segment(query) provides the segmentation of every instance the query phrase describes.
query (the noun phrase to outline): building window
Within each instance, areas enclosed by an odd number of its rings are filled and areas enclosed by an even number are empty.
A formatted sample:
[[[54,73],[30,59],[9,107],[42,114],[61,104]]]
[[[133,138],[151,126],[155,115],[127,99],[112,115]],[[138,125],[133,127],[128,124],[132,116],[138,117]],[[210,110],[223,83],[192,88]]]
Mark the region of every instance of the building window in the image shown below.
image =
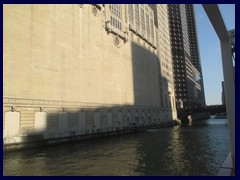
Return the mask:
[[[133,4],[129,4],[129,23],[132,24],[134,23],[133,14]]]
[[[158,48],[158,34],[157,30],[155,31],[156,35],[156,44]]]
[[[147,34],[147,38],[149,38],[150,34],[149,20],[149,16],[150,15],[146,14],[146,24]]]
[[[111,25],[115,27],[120,30],[122,30],[121,19],[122,15],[121,10],[121,5],[119,4],[110,4],[109,7],[110,7],[111,17],[110,16]]]
[[[121,19],[121,5],[119,4],[111,4],[109,5],[111,14],[117,18]]]
[[[140,25],[139,14],[139,6],[137,3],[135,6],[135,14],[136,28],[139,29],[140,29]]]
[[[150,22],[151,26],[150,25],[151,29],[151,33],[152,43],[154,42],[154,31],[153,20],[151,18]]]
[[[145,31],[145,24],[144,11],[142,7],[141,9],[141,22],[142,32],[144,35]]]
[[[127,23],[127,5],[125,3],[124,7],[125,5],[125,23]]]

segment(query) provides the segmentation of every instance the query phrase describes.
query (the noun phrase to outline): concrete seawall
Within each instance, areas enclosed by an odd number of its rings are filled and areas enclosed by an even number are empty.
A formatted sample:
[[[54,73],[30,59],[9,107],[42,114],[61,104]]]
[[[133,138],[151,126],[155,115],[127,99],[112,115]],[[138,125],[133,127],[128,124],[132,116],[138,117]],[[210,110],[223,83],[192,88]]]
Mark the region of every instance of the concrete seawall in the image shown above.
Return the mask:
[[[3,108],[3,140],[4,150],[19,149],[27,147],[38,146],[74,141],[109,136],[126,133],[133,132],[150,128],[154,128],[163,127],[169,125],[176,124],[176,122],[172,116],[172,111],[167,109],[155,107],[141,106],[121,106],[106,104],[81,103],[61,102],[65,105],[56,105],[50,104],[46,107],[37,107],[33,105],[28,105],[20,104],[17,106],[10,105]],[[47,102],[43,102],[42,103],[47,104]]]
[[[86,134],[82,135],[73,135],[65,137],[62,137],[47,139],[44,140],[44,137],[41,135],[33,135],[23,136],[21,137],[22,141],[18,143],[14,143],[4,144],[3,148],[4,152],[7,152],[21,149],[32,148],[40,147],[45,146],[50,146],[55,144],[68,143],[72,142],[81,141],[89,139],[103,138],[106,137],[113,136],[130,133],[134,133],[144,131],[148,129],[161,128],[170,126],[174,126],[179,124],[179,122],[174,120],[166,123],[163,123],[159,125],[154,125],[144,126],[140,127],[140,126],[124,128],[125,129],[116,129],[115,131],[103,132],[90,132]]]

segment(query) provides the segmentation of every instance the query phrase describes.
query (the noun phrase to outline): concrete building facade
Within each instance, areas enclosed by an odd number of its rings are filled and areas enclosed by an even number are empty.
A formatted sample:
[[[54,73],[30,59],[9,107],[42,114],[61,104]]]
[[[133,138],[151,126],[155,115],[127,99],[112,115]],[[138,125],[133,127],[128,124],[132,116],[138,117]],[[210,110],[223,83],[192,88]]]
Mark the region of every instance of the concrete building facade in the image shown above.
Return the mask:
[[[160,83],[161,107],[170,108],[171,108],[173,112],[172,113],[174,117],[176,115],[175,98],[175,94],[173,76],[172,56],[171,49],[171,45],[169,28],[169,24],[168,11],[167,4],[155,5],[151,4],[150,6],[151,6],[154,12],[157,29],[157,39],[158,45],[157,43],[158,56],[160,59]]]
[[[37,5],[11,5],[3,6],[3,98],[3,132],[4,144],[20,143],[26,140],[43,140],[94,133],[123,130],[135,126],[147,126],[170,122],[176,118],[176,109],[174,105],[174,91],[171,68],[171,54],[169,50],[169,36],[162,38],[158,35],[163,31],[167,34],[168,28],[160,29],[167,24],[167,20],[155,22],[153,9],[148,4],[130,4],[126,5],[116,4],[107,4]],[[158,11],[162,11],[162,18],[167,11],[166,5],[158,5]],[[162,45],[166,41],[166,46]]]

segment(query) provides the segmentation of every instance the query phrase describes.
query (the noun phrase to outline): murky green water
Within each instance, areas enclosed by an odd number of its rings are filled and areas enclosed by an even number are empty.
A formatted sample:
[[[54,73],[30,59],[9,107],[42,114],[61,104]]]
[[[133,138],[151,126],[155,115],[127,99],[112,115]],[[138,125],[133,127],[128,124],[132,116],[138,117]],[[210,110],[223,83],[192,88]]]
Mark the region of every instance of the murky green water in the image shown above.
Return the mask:
[[[50,147],[45,147],[41,148],[24,150],[16,152],[5,153],[3,159],[3,175],[74,175],[78,176],[85,175],[107,175],[128,175],[126,176],[153,175],[157,176],[160,175],[168,176],[175,175],[216,175],[218,168],[220,167],[230,150],[227,119],[210,119],[205,121],[196,122],[191,125],[179,126],[158,129],[154,129],[134,134],[130,134],[94,140],[57,145]]]

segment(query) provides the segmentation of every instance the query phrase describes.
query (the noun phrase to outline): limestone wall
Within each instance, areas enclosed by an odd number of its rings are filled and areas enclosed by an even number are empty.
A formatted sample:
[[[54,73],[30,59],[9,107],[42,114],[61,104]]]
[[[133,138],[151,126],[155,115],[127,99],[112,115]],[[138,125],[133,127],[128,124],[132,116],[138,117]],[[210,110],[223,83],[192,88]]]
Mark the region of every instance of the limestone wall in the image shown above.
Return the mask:
[[[120,44],[118,47],[114,45],[114,40],[117,35],[107,33],[105,29],[106,13],[102,11],[98,11],[97,15],[92,14],[92,5],[84,5],[82,8],[77,5],[4,5],[4,68],[3,75],[4,85],[3,87],[4,97],[16,97],[33,99],[56,100],[99,103],[118,104],[135,104],[149,106],[159,106],[159,70],[157,65],[158,61],[155,56],[149,45],[144,47],[142,40],[137,42],[135,35],[129,36],[129,41],[125,43],[121,38],[119,38]]]
[[[135,33],[129,30],[128,24],[124,20],[122,34],[126,36],[126,40],[115,33],[108,32],[106,23],[109,19],[109,11],[107,7],[99,9],[92,5],[31,5],[5,5],[3,7],[3,109],[3,132],[4,144],[19,143],[29,140],[39,140],[64,137],[99,132],[116,131],[132,127],[132,125],[145,126],[168,122],[173,119],[172,110],[160,107],[160,101],[159,60],[156,48],[141,38]]]
[[[125,130],[134,128],[149,127],[155,126],[171,122],[171,112],[158,109],[144,107],[138,108],[127,107],[109,108],[105,107],[105,108],[90,107],[80,108],[68,107],[64,109],[57,107],[49,107],[41,108],[25,107],[21,106],[14,109],[14,111],[8,107],[4,107],[4,121],[3,136],[4,144],[12,144],[26,142],[32,142],[52,139],[90,134]]]

